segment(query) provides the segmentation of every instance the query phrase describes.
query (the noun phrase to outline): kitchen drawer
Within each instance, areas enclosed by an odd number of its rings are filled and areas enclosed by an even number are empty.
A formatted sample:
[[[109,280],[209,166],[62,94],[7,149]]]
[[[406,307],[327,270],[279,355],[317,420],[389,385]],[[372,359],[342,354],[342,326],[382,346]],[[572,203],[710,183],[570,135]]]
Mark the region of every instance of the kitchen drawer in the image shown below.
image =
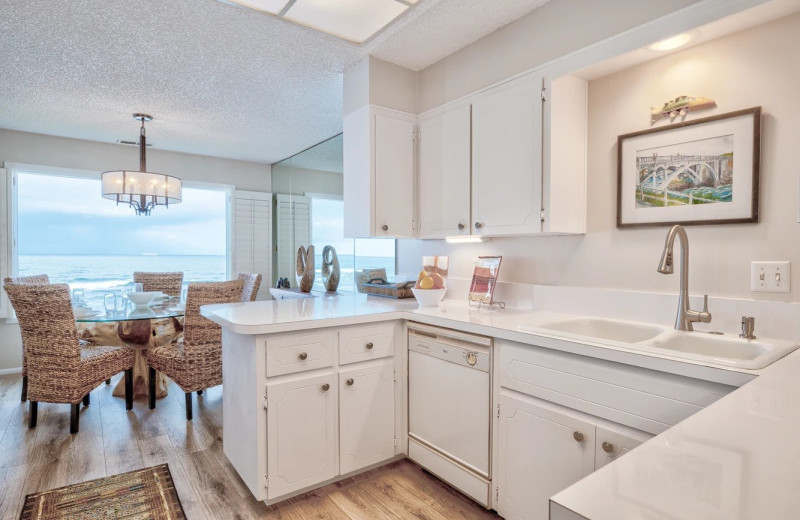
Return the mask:
[[[392,356],[394,353],[394,337],[397,324],[395,322],[372,325],[347,327],[339,331],[339,361],[340,365]]]
[[[323,331],[319,332],[290,334],[271,337],[266,340],[266,376],[270,377],[295,373],[307,370],[331,367],[334,361],[335,351],[338,337],[336,331]]]
[[[532,346],[503,341],[495,344],[501,386],[638,429],[653,434],[658,434],[733,391],[735,387],[608,361]]]

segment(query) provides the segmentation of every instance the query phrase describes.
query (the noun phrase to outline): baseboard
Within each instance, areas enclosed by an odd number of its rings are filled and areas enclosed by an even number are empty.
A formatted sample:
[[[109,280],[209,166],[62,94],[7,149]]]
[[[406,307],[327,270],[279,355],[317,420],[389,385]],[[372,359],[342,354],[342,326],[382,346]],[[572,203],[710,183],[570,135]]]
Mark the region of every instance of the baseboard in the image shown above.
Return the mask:
[[[4,375],[21,373],[22,371],[22,367],[16,367],[12,368],[0,369],[0,375]]]

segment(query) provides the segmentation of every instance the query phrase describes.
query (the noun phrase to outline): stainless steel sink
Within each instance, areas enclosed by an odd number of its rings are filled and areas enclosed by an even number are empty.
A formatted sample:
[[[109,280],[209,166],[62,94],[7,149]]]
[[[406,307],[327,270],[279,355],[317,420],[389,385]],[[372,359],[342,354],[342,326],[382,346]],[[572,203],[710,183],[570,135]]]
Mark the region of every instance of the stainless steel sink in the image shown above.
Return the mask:
[[[658,326],[594,318],[575,318],[545,323],[534,326],[520,326],[520,330],[537,331],[550,331],[572,335],[595,340],[603,340],[624,343],[636,343],[651,340],[666,330]]]

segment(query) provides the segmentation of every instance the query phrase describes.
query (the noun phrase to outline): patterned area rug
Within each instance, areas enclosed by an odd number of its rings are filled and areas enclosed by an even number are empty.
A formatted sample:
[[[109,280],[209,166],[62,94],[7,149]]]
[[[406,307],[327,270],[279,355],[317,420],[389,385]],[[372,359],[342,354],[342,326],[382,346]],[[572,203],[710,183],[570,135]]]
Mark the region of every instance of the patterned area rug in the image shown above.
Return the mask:
[[[114,519],[141,520],[186,520],[186,518],[167,464],[160,465],[33,494],[27,496],[19,520]]]

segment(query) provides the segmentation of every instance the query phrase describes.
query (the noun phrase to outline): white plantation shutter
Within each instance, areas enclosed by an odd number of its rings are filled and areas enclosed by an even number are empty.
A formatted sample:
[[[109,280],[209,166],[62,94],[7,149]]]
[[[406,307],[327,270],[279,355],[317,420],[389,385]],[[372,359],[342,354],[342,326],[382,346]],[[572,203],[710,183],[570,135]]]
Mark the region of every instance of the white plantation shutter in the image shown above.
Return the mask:
[[[308,247],[311,242],[311,201],[309,197],[303,196],[277,194],[276,201],[277,273],[277,277],[288,277],[291,286],[296,286],[295,273],[297,249],[302,245]]]
[[[2,282],[6,277],[10,275],[10,267],[9,263],[11,246],[9,230],[9,213],[11,205],[8,190],[8,173],[6,169],[0,168],[0,319],[9,317],[9,302],[4,290],[2,290]]]
[[[262,275],[262,281],[258,299],[263,299],[271,285],[272,265],[272,193],[267,193],[236,190],[234,194],[233,259],[234,275],[239,272],[248,273],[258,273]]]

